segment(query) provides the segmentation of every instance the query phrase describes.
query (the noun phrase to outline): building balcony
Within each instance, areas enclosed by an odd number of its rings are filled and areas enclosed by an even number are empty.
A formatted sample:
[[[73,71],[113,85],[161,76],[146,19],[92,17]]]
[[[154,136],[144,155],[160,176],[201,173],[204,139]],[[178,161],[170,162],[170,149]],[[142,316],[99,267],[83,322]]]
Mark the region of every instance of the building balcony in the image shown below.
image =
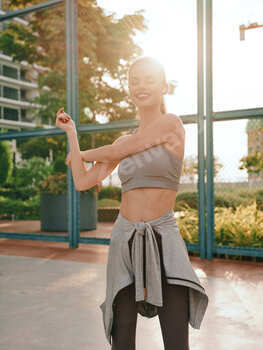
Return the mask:
[[[6,128],[16,130],[21,129],[19,128],[26,129],[31,129],[37,127],[39,124],[35,122],[15,121],[11,120],[3,119],[0,118],[0,127],[2,128]],[[53,129],[57,127],[53,125],[42,124],[41,127],[42,125],[44,129]]]
[[[12,86],[16,87],[20,87],[26,89],[36,89],[38,88],[38,84],[34,82],[31,82],[27,80],[21,80],[8,77],[4,76],[5,75],[0,75],[0,84],[3,85],[6,83],[8,84],[12,84]]]
[[[42,105],[38,104],[31,103],[27,101],[23,100],[19,100],[11,99],[3,97],[0,97],[0,104],[6,107],[10,107],[11,108],[15,107],[20,108],[26,108],[33,107],[40,108],[41,106]]]

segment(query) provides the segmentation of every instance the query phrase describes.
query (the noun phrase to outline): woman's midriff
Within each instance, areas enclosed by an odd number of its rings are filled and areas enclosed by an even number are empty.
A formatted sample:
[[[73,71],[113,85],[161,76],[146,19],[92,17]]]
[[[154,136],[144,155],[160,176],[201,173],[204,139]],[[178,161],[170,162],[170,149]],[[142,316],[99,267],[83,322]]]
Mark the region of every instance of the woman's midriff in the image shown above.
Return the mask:
[[[134,222],[141,221],[150,221],[155,219],[161,216],[166,213],[169,209],[174,207],[176,196],[177,191],[169,189],[161,188],[138,188],[127,191],[122,193],[122,198],[120,207],[120,211],[123,216],[130,221]]]

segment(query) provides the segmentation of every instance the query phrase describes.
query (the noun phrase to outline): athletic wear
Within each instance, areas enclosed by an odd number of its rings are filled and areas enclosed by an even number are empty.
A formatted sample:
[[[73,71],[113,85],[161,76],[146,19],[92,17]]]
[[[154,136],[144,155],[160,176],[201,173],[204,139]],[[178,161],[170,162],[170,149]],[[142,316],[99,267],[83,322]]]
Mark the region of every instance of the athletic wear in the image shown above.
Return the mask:
[[[163,299],[163,307],[157,307],[158,316],[161,328],[162,336],[165,350],[173,350],[177,349],[184,350],[189,350],[189,287],[173,284],[168,284],[165,277],[165,271],[163,261],[161,244],[161,235],[154,231],[155,237],[157,241],[161,260],[162,285]],[[135,350],[136,340],[137,314],[140,310],[140,302],[135,302],[135,283],[132,283],[118,292],[114,300],[113,309],[112,344],[111,350]],[[130,255],[132,257],[132,245],[135,233],[129,241]],[[145,268],[145,259],[144,266]]]
[[[162,307],[163,303],[161,288],[160,255],[154,232],[160,233],[162,244],[162,250],[161,254],[163,258],[165,276],[167,283],[189,287],[189,322],[193,328],[199,329],[205,313],[208,303],[208,297],[191,264],[185,242],[181,236],[174,214],[173,207],[170,210],[161,216],[151,221],[139,221],[134,223],[123,216],[120,211],[114,224],[111,234],[107,265],[106,296],[105,300],[100,306],[103,316],[103,320],[106,337],[111,345],[111,336],[113,320],[113,307],[114,299],[120,290],[135,282],[135,294],[136,302],[141,302],[138,307],[138,310],[143,316],[152,317],[156,315],[156,307]],[[143,270],[143,236],[145,240],[146,292],[146,297],[144,297]],[[132,256],[130,256],[129,246],[128,242],[134,233],[134,239],[132,245]]]
[[[118,169],[118,175],[120,179],[122,187],[122,192],[141,187],[157,187],[178,190],[181,172],[183,164],[183,160],[171,152],[163,145],[158,145],[124,158],[120,161]]]

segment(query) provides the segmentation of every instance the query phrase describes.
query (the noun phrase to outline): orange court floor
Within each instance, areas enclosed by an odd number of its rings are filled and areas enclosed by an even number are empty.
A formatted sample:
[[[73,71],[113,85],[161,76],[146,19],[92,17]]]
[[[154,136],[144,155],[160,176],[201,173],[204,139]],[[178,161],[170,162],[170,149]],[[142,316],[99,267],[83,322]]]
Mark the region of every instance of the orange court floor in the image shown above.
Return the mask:
[[[83,349],[109,349],[110,347],[105,339],[101,312],[98,306],[104,301],[106,284],[106,265],[109,246],[98,244],[81,244],[75,249],[69,248],[68,242],[56,242],[12,239],[0,238],[0,349],[61,349],[65,350],[74,348]],[[262,335],[263,313],[262,295],[263,283],[263,263],[218,259],[208,260],[190,256],[190,260],[209,297],[209,304],[200,331],[189,327],[189,336],[190,350],[227,350],[262,350]],[[136,349],[152,348],[152,350],[163,349],[163,342],[158,317],[146,319],[138,315],[136,338]],[[40,233],[39,221],[14,221],[0,220],[0,232],[30,232]],[[96,230],[81,232],[81,236],[109,238],[113,223],[98,222]]]

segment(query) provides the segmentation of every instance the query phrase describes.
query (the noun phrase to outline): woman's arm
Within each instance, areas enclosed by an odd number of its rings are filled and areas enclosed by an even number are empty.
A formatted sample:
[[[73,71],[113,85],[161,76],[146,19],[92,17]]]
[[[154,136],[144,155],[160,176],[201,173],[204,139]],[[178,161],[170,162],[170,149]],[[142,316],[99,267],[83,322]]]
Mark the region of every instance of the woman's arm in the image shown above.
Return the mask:
[[[83,151],[81,153],[82,159],[86,161],[92,161],[96,160],[102,162],[109,162],[118,161],[132,154],[144,151],[144,150],[162,143],[168,143],[173,146],[178,145],[181,143],[185,132],[183,124],[180,118],[174,115],[170,114],[165,117],[154,122],[139,134],[133,134],[119,142],[89,150]]]
[[[107,177],[115,168],[118,165],[119,161],[113,161],[111,162],[96,162],[94,166],[92,168],[86,169],[85,173],[79,179],[78,189],[79,191],[83,191],[88,189],[91,188],[99,183]],[[125,138],[131,136],[129,135],[122,135],[114,141],[113,145],[114,144],[118,143]]]
[[[71,166],[74,183],[77,190],[79,190],[81,183],[82,178],[83,178],[88,170],[81,156],[76,130],[70,130],[66,132],[67,134],[68,139],[70,147],[71,157]]]

